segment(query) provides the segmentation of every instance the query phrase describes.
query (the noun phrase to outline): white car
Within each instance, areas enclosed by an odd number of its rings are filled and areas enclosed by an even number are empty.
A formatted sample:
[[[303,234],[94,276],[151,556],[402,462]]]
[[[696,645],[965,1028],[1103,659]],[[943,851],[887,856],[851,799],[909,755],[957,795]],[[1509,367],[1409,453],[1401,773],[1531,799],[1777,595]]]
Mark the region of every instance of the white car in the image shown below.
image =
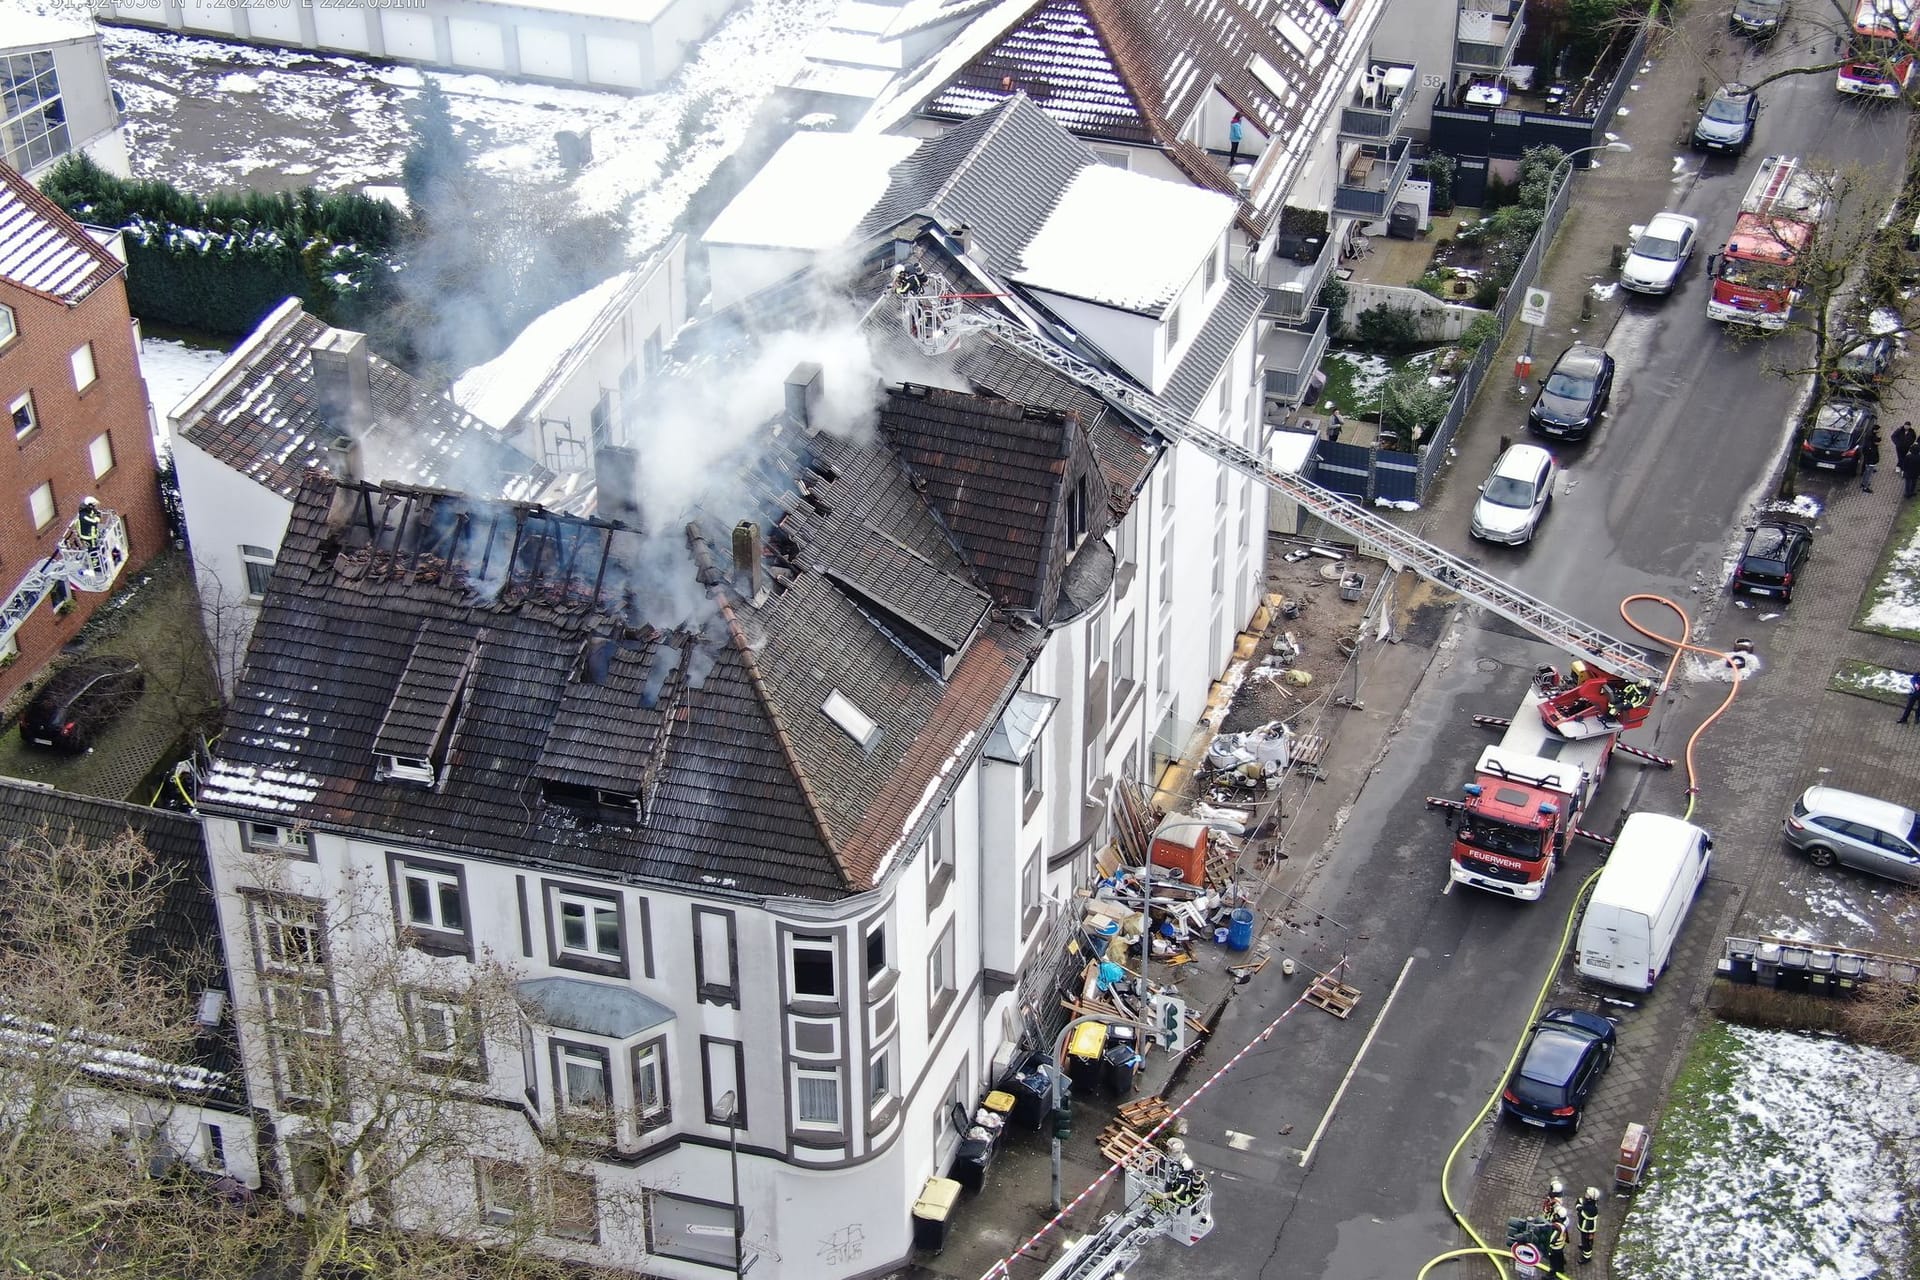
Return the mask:
[[[1516,546],[1530,541],[1552,501],[1553,487],[1558,468],[1550,452],[1534,444],[1511,445],[1497,460],[1486,482],[1481,485],[1469,527],[1473,537]]]
[[[1662,212],[1654,217],[1639,233],[1621,269],[1621,285],[1628,290],[1645,294],[1664,295],[1673,291],[1694,252],[1698,233],[1698,221],[1692,217],[1672,212]]]

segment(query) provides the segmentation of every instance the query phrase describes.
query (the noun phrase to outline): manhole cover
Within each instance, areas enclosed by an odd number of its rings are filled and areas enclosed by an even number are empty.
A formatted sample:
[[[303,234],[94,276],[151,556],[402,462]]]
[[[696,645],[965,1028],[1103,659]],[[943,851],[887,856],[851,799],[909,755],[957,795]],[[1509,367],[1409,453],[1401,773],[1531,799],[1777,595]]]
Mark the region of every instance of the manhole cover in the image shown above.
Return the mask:
[[[1482,658],[1476,661],[1476,669],[1481,672],[1486,673],[1491,673],[1498,670],[1500,665],[1496,660],[1486,658]]]
[[[1318,572],[1321,579],[1328,582],[1337,581],[1344,573],[1343,562],[1330,562],[1322,565]]]

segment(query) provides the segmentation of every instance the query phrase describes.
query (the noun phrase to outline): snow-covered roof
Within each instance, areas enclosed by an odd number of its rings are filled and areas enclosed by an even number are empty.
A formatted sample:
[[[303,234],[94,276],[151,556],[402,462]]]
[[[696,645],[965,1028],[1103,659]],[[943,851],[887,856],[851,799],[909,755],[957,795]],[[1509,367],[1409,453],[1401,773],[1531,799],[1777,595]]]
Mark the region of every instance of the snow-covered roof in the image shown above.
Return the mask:
[[[1281,474],[1302,475],[1318,437],[1312,432],[1284,429],[1273,432],[1268,445],[1268,466]]]
[[[559,366],[609,307],[624,296],[638,275],[638,269],[629,269],[562,303],[531,321],[505,350],[491,360],[467,370],[452,384],[451,398],[464,409],[495,428],[506,429],[533,400]]]
[[[92,19],[50,14],[23,13],[16,11],[7,12],[4,34],[0,36],[0,50],[11,50],[46,46],[52,43],[97,37],[97,28]]]
[[[111,252],[10,166],[0,165],[0,279],[69,304],[76,303],[125,268]]]
[[[843,244],[890,186],[892,168],[920,146],[920,139],[887,135],[804,132],[790,138],[714,221],[702,239],[704,243],[820,251]]]
[[[490,4],[509,9],[530,9],[563,15],[636,24],[650,23],[658,19],[668,6],[670,0],[476,0],[482,4]]]
[[[1036,288],[1130,311],[1159,314],[1199,271],[1233,222],[1238,209],[1234,201],[1218,193],[1105,165],[1092,165],[1077,173],[1037,235],[1026,245],[1017,279]]]

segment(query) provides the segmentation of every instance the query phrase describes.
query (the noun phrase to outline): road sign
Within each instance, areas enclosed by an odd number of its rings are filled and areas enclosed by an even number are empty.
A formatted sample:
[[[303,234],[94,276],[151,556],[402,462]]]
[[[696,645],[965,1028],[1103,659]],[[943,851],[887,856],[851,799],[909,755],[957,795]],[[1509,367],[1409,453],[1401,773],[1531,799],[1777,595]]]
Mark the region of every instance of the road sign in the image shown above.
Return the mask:
[[[1519,1241],[1512,1246],[1512,1255],[1516,1263],[1520,1276],[1531,1277],[1537,1275],[1537,1269],[1542,1260],[1541,1252],[1534,1244]]]
[[[1551,295],[1549,291],[1537,288],[1529,288],[1524,292],[1520,317],[1523,322],[1532,325],[1544,325],[1547,321],[1547,313],[1551,300]]]

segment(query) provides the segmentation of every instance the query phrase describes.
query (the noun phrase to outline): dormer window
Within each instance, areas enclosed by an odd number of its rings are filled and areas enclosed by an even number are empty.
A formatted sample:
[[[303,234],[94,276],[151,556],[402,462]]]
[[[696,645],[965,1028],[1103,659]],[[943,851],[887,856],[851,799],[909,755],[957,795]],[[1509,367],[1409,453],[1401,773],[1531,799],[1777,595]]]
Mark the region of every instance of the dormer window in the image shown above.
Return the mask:
[[[377,759],[377,776],[382,780],[413,782],[431,786],[437,782],[436,772],[430,759],[423,757],[388,755],[378,755]]]

